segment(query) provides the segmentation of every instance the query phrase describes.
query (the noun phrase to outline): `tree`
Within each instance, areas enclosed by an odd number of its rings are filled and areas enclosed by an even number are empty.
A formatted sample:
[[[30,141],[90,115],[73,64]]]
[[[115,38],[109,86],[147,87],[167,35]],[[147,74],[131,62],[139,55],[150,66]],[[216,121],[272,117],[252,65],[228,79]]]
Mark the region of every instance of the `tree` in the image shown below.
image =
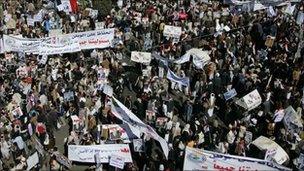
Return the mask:
[[[99,16],[100,17],[104,18],[105,17],[110,14],[110,12],[112,8],[112,1],[110,0],[92,0],[93,9],[94,9],[98,10]]]

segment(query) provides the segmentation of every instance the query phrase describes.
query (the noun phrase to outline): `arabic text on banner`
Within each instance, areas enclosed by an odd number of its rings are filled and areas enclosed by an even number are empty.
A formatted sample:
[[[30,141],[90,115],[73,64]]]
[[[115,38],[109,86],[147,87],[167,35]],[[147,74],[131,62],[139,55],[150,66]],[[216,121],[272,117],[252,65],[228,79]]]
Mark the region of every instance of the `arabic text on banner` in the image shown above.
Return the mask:
[[[292,170],[274,163],[258,159],[229,155],[222,154],[204,150],[187,147],[186,148],[186,149],[184,161],[184,166],[183,170],[260,170]]]
[[[81,145],[69,145],[68,148],[68,159],[72,161],[82,162],[87,163],[95,163],[95,154],[99,152],[100,162],[103,163],[108,163],[109,161],[109,157],[113,154],[119,155],[125,159],[125,162],[130,163],[132,162],[131,152],[128,144],[105,144],[101,145],[91,145],[87,146]]]

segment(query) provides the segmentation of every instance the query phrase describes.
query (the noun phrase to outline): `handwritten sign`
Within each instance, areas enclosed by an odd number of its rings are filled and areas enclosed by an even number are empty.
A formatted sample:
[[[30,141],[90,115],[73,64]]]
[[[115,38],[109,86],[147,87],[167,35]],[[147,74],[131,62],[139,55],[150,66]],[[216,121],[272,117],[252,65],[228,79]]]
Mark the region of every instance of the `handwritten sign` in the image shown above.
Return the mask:
[[[124,158],[116,155],[111,155],[109,165],[115,167],[122,169],[124,168]]]
[[[67,14],[69,14],[69,12],[72,12],[72,8],[70,3],[69,0],[61,0],[61,4],[57,6],[58,11],[63,11]]]
[[[273,159],[275,155],[277,152],[277,148],[271,148],[273,149],[268,149],[265,154],[265,160],[268,161],[273,161]]]
[[[132,51],[131,54],[131,60],[135,62],[147,64],[149,64],[151,60],[151,53],[146,52],[142,52]]]
[[[224,92],[224,97],[226,101],[231,99],[237,95],[237,93],[235,89],[232,89],[230,90],[225,93]]]
[[[235,103],[237,104],[248,110],[248,111],[253,109],[260,105],[262,101],[262,99],[258,91],[256,90],[253,91],[246,95]]]
[[[295,110],[294,110],[292,106],[289,106],[289,107],[285,109],[285,115],[283,119],[283,122],[288,131],[293,134],[296,133],[301,133],[299,132],[303,129],[303,125],[301,120],[301,116],[297,114]]]
[[[277,143],[270,139],[266,137],[262,136],[260,136],[251,143],[256,146],[258,149],[263,150],[271,150],[276,149],[276,152],[272,158],[275,162],[279,164],[283,164],[285,161],[289,160],[289,156],[288,155],[281,146],[280,147]]]
[[[179,39],[182,33],[182,29],[183,28],[174,26],[166,25],[164,27],[163,35],[166,37],[171,37]]]
[[[96,159],[95,158],[95,154],[99,153],[100,161],[102,163],[109,163],[109,159],[113,154],[116,155],[120,156],[124,158],[124,162],[128,163],[132,163],[132,159],[130,150],[128,144],[104,144],[102,145],[88,145],[84,146],[80,145],[69,145],[68,148],[68,159],[72,161],[82,162],[87,163],[95,163]]]
[[[35,153],[28,157],[26,161],[27,163],[27,171],[31,170],[32,168],[36,166],[39,162],[39,157],[37,152],[35,152]]]

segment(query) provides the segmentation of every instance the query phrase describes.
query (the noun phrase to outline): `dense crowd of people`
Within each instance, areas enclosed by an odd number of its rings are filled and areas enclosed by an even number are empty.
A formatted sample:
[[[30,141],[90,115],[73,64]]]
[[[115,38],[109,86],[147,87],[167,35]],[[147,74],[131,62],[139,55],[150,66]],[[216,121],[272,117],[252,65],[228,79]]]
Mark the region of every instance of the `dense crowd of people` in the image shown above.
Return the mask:
[[[39,38],[52,36],[54,30],[59,30],[64,34],[107,28],[115,28],[115,35],[112,48],[85,50],[79,52],[48,56],[47,63],[41,63],[41,56],[19,52],[5,52],[0,55],[0,107],[1,111],[0,126],[1,141],[0,170],[24,170],[28,167],[25,160],[42,146],[43,150],[39,151],[40,163],[32,169],[53,170],[68,169],[56,160],[55,151],[64,146],[63,154],[67,156],[67,146],[72,144],[77,145],[91,145],[109,143],[122,143],[122,140],[109,141],[108,137],[100,133],[100,125],[123,123],[111,113],[111,98],[97,87],[100,76],[99,69],[103,69],[106,83],[112,87],[114,96],[143,121],[147,122],[168,142],[170,149],[168,160],[163,154],[156,141],[144,135],[144,152],[132,152],[133,163],[128,163],[123,170],[183,170],[184,151],[186,146],[227,154],[265,159],[263,154],[255,150],[245,138],[247,132],[252,132],[252,140],[262,136],[270,138],[282,147],[289,156],[289,160],[282,164],[293,169],[297,168],[299,155],[304,152],[304,134],[302,126],[296,133],[291,133],[277,116],[291,105],[303,121],[302,110],[304,106],[303,88],[304,84],[303,61],[304,54],[303,37],[303,20],[298,20],[297,16],[304,13],[304,1],[296,3],[296,8],[292,15],[285,13],[286,4],[273,7],[276,14],[270,14],[268,9],[254,11],[213,1],[209,3],[203,0],[153,1],[113,1],[113,8],[107,16],[91,15],[79,2],[78,11],[67,13],[56,8],[61,1],[45,0],[3,0],[0,9],[0,26],[2,35],[13,35],[28,38]],[[180,64],[172,62],[182,56],[193,47],[209,52],[210,62],[201,69],[196,68],[191,61]],[[262,98],[262,104],[252,110],[247,110],[236,104],[236,100],[256,89]],[[132,62],[130,58],[132,51],[146,51],[161,56],[164,60],[153,58],[150,65]],[[166,37],[162,34],[166,24],[183,28],[179,40]],[[170,81],[164,74],[168,68],[180,77],[189,77],[190,84],[186,87],[180,83]],[[61,144],[56,144],[55,132],[68,128],[68,135]],[[227,101],[222,94],[233,89],[237,92],[237,96]],[[155,112],[155,116],[148,122],[146,116],[146,110]],[[166,122],[161,126],[155,120],[159,117],[166,117]],[[104,164],[103,169],[112,170],[108,164]],[[70,98],[65,97],[66,92],[73,92]],[[41,21],[29,22],[35,16]],[[230,28],[225,31],[224,26]],[[275,37],[273,43],[271,37]]]

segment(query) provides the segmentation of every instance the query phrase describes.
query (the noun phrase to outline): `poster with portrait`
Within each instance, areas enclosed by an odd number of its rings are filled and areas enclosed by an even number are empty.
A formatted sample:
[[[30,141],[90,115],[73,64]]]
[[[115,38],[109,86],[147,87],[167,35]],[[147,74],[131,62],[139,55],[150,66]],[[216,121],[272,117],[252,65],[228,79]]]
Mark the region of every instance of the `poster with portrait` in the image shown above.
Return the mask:
[[[108,125],[102,125],[102,129],[104,133],[105,132],[104,134],[108,133],[108,138],[111,140],[127,140],[129,139],[128,135],[126,131],[121,125],[117,124],[110,124]]]
[[[133,139],[133,143],[134,151],[137,152],[143,152],[144,150],[144,144],[143,139]]]
[[[15,108],[12,112],[13,116],[16,118],[18,118],[22,116],[23,114],[23,113],[20,107]]]

